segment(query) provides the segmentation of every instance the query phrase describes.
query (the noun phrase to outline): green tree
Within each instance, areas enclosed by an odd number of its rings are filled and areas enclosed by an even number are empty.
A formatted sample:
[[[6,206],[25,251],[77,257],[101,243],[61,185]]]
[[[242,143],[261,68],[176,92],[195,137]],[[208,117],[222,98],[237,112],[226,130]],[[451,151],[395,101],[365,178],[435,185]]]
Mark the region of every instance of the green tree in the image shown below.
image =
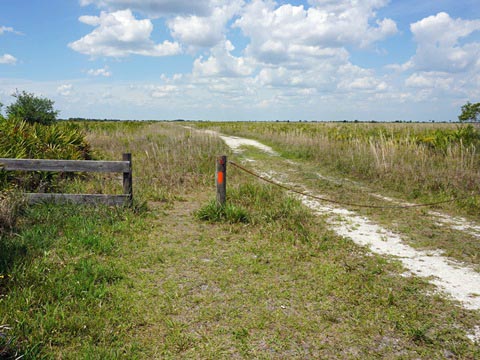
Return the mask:
[[[469,102],[466,103],[466,104],[462,106],[461,111],[462,111],[460,115],[458,117],[459,121],[464,122],[479,122],[480,120],[480,103],[475,103],[473,104]]]
[[[49,125],[56,121],[58,111],[53,109],[54,101],[48,99],[35,96],[33,93],[29,93],[23,90],[21,93],[17,92],[11,96],[16,97],[16,101],[10,105],[6,107],[6,113],[9,118],[14,118],[21,119],[31,124],[38,123],[45,125]]]

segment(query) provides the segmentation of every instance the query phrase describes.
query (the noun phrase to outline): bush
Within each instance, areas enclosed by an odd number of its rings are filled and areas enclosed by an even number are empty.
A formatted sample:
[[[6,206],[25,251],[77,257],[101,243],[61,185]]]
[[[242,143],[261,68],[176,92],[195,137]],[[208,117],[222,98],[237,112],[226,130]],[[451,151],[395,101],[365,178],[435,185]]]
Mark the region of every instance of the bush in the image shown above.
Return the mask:
[[[13,94],[16,100],[13,104],[7,106],[6,111],[8,118],[13,118],[24,121],[31,124],[37,123],[45,125],[49,125],[55,122],[59,111],[54,110],[53,107],[54,102],[46,98],[41,98],[25,91]]]
[[[81,160],[90,159],[90,147],[85,138],[84,134],[76,124],[58,123],[53,125],[47,126],[36,123],[30,124],[22,120],[8,119],[0,122],[0,158],[20,158],[43,159],[58,159]],[[41,185],[49,189],[54,184],[54,180],[58,178],[58,174],[50,173],[22,173],[0,172],[0,189],[4,188],[9,184],[13,183],[25,190],[36,190]]]
[[[0,157],[11,158],[27,158],[62,159],[81,160],[90,158],[90,148],[80,127],[74,124],[62,123],[46,126],[36,123],[31,125],[25,121],[14,119],[8,119],[0,123]]]
[[[466,103],[466,104],[462,106],[461,111],[462,111],[460,115],[458,117],[459,121],[464,122],[479,122],[480,120],[480,103],[475,103],[473,104],[469,102]]]

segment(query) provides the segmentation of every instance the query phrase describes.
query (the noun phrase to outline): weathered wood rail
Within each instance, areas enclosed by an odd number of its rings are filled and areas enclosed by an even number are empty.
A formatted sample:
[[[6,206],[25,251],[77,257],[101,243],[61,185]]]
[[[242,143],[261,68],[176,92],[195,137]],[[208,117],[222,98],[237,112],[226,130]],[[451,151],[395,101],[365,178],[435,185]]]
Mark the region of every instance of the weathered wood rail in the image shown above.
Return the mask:
[[[71,194],[49,193],[26,193],[25,195],[29,203],[34,203],[43,201],[68,202],[93,204],[122,205],[132,205],[133,198],[132,158],[130,153],[125,153],[122,157],[122,161],[104,161],[82,160],[57,160],[35,159],[18,159],[0,158],[0,170],[11,171],[37,171],[60,172],[100,172],[123,173],[123,195],[92,194]]]

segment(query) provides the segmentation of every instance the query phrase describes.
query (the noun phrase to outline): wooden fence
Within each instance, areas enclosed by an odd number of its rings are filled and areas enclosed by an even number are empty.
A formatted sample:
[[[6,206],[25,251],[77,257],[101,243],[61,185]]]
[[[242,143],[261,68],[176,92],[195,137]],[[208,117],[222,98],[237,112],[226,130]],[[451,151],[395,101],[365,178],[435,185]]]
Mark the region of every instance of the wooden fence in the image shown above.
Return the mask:
[[[48,193],[27,193],[25,194],[29,203],[33,203],[43,201],[66,202],[117,205],[132,205],[133,199],[132,158],[130,153],[124,153],[121,161],[102,161],[80,160],[56,160],[34,159],[14,159],[0,158],[0,170],[13,171],[38,171],[61,172],[100,172],[123,173],[123,195],[92,194],[70,194]]]

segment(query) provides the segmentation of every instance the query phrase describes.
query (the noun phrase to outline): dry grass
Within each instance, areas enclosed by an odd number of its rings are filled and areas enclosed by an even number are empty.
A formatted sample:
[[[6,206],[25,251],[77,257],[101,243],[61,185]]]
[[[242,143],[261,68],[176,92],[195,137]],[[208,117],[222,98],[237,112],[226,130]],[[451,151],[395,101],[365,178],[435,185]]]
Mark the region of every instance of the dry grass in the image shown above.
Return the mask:
[[[113,160],[121,160],[121,153],[128,152],[132,153],[134,186],[134,196],[138,203],[149,201],[172,201],[193,190],[214,183],[214,172],[211,170],[215,163],[215,156],[229,151],[221,140],[213,136],[195,134],[191,129],[169,123],[138,123],[134,122],[118,124],[97,122],[85,124],[87,131],[87,138],[93,149],[97,158]],[[96,181],[88,184],[91,188],[85,191],[103,193],[110,193],[121,192],[121,182],[119,177],[114,180],[103,175],[98,177]],[[84,183],[76,185],[84,187]]]
[[[2,191],[0,194],[0,234],[4,231],[12,229],[16,224],[19,216],[21,212],[25,205],[25,200],[18,193],[11,191]]]
[[[271,145],[285,156],[300,160],[307,160],[315,163],[326,172],[374,184],[380,188],[396,191],[409,199],[420,199],[426,201],[444,200],[453,197],[461,198],[474,194],[469,199],[457,202],[458,209],[476,215],[480,209],[480,155],[476,148],[480,143],[480,136],[472,127],[467,130],[456,125],[442,124],[350,124],[260,123],[204,123],[199,126],[215,127],[229,134],[254,138]]]

